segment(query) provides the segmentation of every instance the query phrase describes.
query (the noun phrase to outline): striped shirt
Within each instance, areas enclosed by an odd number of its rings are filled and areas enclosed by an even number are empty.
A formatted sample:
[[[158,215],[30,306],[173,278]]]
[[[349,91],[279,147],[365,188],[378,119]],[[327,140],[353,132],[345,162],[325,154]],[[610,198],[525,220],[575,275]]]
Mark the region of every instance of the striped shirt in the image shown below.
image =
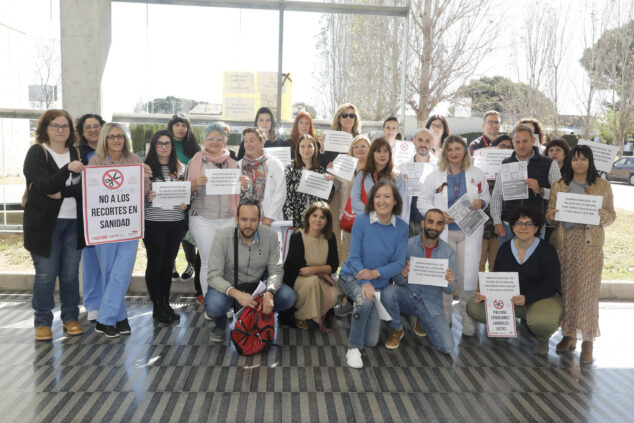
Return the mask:
[[[145,220],[166,222],[173,221],[179,221],[185,219],[185,212],[180,210],[175,206],[169,209],[165,209],[160,207],[153,207],[151,202],[146,202],[145,207]],[[170,173],[168,165],[161,165],[161,173],[163,177],[163,180],[157,177],[151,178],[151,182],[167,182],[176,180]]]

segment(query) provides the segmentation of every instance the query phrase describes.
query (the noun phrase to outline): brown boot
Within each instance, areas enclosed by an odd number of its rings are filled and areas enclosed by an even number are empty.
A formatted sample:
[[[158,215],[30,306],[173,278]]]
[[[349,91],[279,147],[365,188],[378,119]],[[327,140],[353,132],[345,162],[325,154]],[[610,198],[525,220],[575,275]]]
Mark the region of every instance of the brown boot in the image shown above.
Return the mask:
[[[593,362],[593,342],[591,341],[583,341],[582,344],[580,358],[580,362],[583,364],[589,364]]]
[[[400,344],[400,340],[404,337],[404,332],[401,328],[401,330],[390,328],[388,338],[386,342],[385,347],[388,349],[393,350],[398,348]]]
[[[556,353],[561,353],[575,350],[576,346],[576,339],[570,336],[564,336],[561,341],[557,344],[556,349]]]

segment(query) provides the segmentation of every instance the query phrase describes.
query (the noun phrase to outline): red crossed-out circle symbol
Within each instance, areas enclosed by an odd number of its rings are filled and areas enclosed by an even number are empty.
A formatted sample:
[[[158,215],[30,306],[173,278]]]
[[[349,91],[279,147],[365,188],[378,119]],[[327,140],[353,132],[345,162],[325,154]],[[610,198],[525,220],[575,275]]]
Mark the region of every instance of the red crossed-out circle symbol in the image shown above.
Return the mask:
[[[493,306],[497,309],[502,309],[504,306],[504,302],[501,300],[494,300],[493,302]]]
[[[409,146],[405,143],[402,143],[400,148],[401,148],[402,151],[407,151],[408,147]]]
[[[111,169],[106,171],[102,177],[102,181],[105,187],[112,190],[117,189],[123,184],[124,179],[123,174],[119,171],[115,169]]]

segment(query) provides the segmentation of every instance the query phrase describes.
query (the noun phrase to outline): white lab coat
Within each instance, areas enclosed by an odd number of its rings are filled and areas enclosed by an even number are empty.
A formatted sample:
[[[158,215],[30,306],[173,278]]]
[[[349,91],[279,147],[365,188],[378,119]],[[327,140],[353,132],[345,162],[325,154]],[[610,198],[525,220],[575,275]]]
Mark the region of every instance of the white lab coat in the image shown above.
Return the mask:
[[[438,168],[424,180],[422,193],[418,196],[417,207],[422,215],[431,208],[437,208],[443,211],[448,211],[448,190],[446,186],[438,193],[435,192],[442,184],[447,182],[447,171],[442,171]],[[479,266],[481,255],[482,241],[484,229],[484,224],[479,229],[465,238],[464,291],[473,291],[477,288]],[[471,165],[465,172],[465,177],[467,185],[467,193],[473,200],[480,199],[489,205],[490,199],[489,189],[486,178],[484,174],[480,168]],[[448,230],[447,225],[441,235],[441,239],[447,243],[448,238]]]

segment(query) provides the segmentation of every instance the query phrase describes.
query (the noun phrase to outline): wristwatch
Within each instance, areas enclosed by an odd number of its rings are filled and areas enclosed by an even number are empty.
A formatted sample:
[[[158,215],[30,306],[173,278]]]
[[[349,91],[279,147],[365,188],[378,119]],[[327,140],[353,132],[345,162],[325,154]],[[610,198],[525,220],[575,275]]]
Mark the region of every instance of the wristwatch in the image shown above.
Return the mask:
[[[377,278],[375,279],[380,279],[381,277],[380,271],[377,269],[374,270],[377,272]]]
[[[275,296],[277,292],[277,291],[278,290],[273,287],[269,288],[268,287],[267,292],[273,293],[271,294],[274,296]]]

